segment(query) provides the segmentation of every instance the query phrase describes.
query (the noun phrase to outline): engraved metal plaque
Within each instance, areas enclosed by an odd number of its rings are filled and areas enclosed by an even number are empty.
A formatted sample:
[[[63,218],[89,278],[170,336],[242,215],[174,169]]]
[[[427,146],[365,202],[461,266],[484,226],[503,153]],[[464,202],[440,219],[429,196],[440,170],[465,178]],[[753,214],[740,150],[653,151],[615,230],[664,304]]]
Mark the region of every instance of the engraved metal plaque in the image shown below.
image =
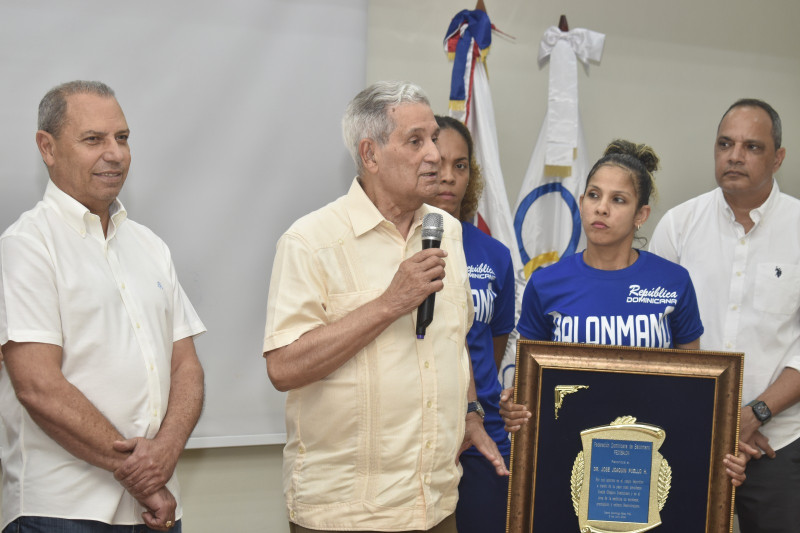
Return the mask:
[[[515,383],[515,403],[524,404],[533,415],[512,437],[507,533],[635,532],[732,533],[733,488],[722,464],[726,453],[736,453],[743,354],[627,347],[566,344],[523,340],[519,341]],[[691,453],[685,448],[691,442]]]
[[[671,484],[671,470],[667,461],[657,452],[667,436],[662,428],[647,424],[639,424],[634,417],[620,417],[609,425],[588,429],[581,432],[583,449],[575,459],[571,476],[571,488],[573,505],[579,521],[579,529],[583,533],[644,532],[661,524],[659,512],[666,502]]]

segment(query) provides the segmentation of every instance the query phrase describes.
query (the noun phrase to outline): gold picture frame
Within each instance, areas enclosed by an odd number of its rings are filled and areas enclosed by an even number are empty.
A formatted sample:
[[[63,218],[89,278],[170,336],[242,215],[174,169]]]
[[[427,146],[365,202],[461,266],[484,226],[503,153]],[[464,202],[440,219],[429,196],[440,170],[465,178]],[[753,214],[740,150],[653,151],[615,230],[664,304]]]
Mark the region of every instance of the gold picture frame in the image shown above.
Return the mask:
[[[727,453],[737,453],[743,365],[743,354],[736,353],[572,344],[522,340],[518,343],[515,382],[515,402],[526,405],[532,416],[512,437],[507,528],[508,533],[529,533],[599,531],[645,531],[661,524],[673,524],[664,531],[728,533],[732,532],[734,491],[721,460]],[[649,474],[654,490],[644,493],[644,501],[655,495],[657,483],[665,484],[669,496],[659,487],[661,516],[650,507],[649,522],[621,517],[618,522],[587,521],[586,505],[600,506],[597,496],[589,503],[586,486],[581,486],[584,464],[588,474],[590,465],[583,460],[588,433],[634,427],[644,423],[652,432],[662,430],[659,459],[663,453],[664,467],[658,480],[658,468]],[[646,502],[641,511],[648,517]]]

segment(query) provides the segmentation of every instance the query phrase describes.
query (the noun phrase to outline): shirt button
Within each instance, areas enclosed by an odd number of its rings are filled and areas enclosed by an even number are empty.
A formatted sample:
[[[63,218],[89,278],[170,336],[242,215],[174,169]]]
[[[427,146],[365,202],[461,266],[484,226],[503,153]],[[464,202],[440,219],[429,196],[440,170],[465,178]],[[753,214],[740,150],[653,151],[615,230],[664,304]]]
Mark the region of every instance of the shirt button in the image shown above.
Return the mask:
[[[426,485],[430,485],[431,481],[431,479],[430,475],[426,475],[424,478],[424,482]]]
[[[432,447],[432,443],[429,441],[428,440],[425,444],[425,446],[428,450],[429,449]]]
[[[140,323],[137,322],[136,324],[136,328],[139,329],[141,328]]]
[[[732,348],[732,346],[733,346],[731,342],[727,342],[726,345],[727,348]]]
[[[740,244],[744,245],[746,242],[744,238],[740,239]]]
[[[737,277],[739,277],[743,274],[739,271],[737,271],[736,274]]]
[[[293,521],[294,520],[296,515],[294,510],[293,510],[291,511],[290,512],[290,517]]]
[[[735,311],[738,310],[738,306],[734,304],[734,305],[731,306],[731,309]]]
[[[343,240],[341,239],[338,240],[339,245],[343,245]]]
[[[125,283],[122,283],[121,285],[121,289],[125,290],[124,289],[126,288]]]
[[[303,445],[300,445],[298,448],[298,453],[303,454],[305,453],[305,449]]]
[[[424,364],[424,366],[426,369],[430,367],[430,363],[427,361],[425,361]]]
[[[428,400],[426,405],[427,405],[428,408],[431,408],[433,404],[434,403],[430,400]]]

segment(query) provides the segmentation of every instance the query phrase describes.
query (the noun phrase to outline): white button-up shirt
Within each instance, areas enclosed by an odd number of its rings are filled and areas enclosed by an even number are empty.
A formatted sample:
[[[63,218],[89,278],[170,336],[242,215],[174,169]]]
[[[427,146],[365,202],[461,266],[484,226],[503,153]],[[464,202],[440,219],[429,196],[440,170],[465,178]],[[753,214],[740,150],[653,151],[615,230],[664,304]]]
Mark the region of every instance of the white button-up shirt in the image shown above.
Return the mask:
[[[98,217],[50,182],[43,199],[0,236],[0,345],[12,340],[62,346],[62,374],[90,400],[125,438],[155,436],[166,413],[170,387],[171,358],[173,342],[206,330],[179,284],[167,246],[148,229],[128,219],[123,205],[115,200],[106,238]],[[8,433],[3,452],[3,527],[22,514],[93,520],[114,524],[142,523],[141,508],[108,471],[89,465],[71,455],[41,430],[17,400],[6,372],[0,372],[0,415]],[[166,485],[178,499],[178,486],[175,477]]]
[[[749,403],[771,385],[786,367],[800,370],[800,200],[781,193],[775,182],[772,191],[766,202],[749,213],[755,225],[747,234],[738,222],[719,188],[683,203],[667,212],[656,228],[650,246],[650,250],[687,268],[695,286],[705,332],[701,338],[701,349],[745,352],[743,403]],[[777,450],[800,437],[800,404],[794,404],[759,429]]]

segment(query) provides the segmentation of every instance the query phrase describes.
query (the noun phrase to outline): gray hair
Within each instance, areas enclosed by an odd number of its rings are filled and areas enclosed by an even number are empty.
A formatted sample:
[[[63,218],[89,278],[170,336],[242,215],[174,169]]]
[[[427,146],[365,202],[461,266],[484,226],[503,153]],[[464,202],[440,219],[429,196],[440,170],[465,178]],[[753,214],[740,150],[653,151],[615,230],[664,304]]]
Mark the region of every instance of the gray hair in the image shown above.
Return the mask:
[[[774,149],[777,150],[781,147],[782,139],[782,129],[781,120],[778,114],[773,107],[763,100],[752,98],[744,98],[737,101],[730,106],[723,115],[717,130],[727,114],[735,108],[742,107],[757,107],[765,111],[771,119],[772,124],[771,133],[774,143]]]
[[[427,96],[421,88],[413,83],[401,81],[382,81],[377,82],[363,90],[348,104],[342,120],[342,130],[344,141],[357,168],[359,175],[363,170],[363,165],[359,153],[359,144],[361,140],[366,138],[374,140],[381,146],[386,143],[395,127],[395,123],[386,111],[402,104],[413,103],[420,103],[431,106]]]
[[[49,133],[55,137],[59,135],[66,121],[67,97],[76,94],[92,94],[103,97],[115,98],[115,93],[110,87],[100,81],[89,81],[77,80],[64,83],[53,88],[43,97],[39,105],[38,118],[38,129]]]

